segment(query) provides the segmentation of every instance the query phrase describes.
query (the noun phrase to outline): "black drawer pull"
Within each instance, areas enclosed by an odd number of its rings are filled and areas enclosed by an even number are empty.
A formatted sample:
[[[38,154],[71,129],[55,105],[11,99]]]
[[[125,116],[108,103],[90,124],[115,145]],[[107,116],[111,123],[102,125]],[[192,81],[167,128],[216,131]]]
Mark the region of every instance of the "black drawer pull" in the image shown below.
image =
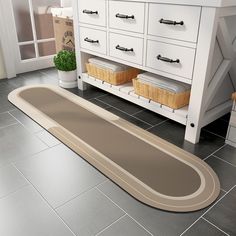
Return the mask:
[[[170,63],[180,63],[180,60],[178,59],[174,60],[164,57],[163,57],[160,55],[158,55],[157,58],[159,60]]]
[[[172,25],[184,25],[184,21],[177,22],[177,21],[168,20],[160,19],[160,21],[159,22],[163,24]]]
[[[117,18],[128,19],[134,19],[135,18],[134,15],[131,15],[131,16],[117,13],[116,16]]]
[[[122,47],[118,45],[117,44],[116,49],[121,51],[130,52],[128,51],[133,52],[134,51],[133,48],[127,49],[129,48]]]
[[[87,37],[83,40],[90,43],[99,43],[99,40],[94,40],[90,39]]]
[[[83,13],[88,14],[98,14],[98,11],[94,11],[88,10],[84,9],[86,10],[83,10]]]

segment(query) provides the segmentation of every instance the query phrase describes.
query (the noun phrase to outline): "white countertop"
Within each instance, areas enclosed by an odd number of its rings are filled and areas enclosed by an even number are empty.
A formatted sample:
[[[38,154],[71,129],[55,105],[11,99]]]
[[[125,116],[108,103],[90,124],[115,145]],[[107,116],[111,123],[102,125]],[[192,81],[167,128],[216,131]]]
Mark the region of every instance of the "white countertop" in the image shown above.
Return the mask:
[[[214,7],[225,7],[236,6],[236,0],[129,0],[128,1],[143,2],[160,3],[172,4],[185,5],[205,6]],[[126,1],[128,0],[121,0],[122,1]],[[117,0],[117,1],[121,1],[119,0]]]

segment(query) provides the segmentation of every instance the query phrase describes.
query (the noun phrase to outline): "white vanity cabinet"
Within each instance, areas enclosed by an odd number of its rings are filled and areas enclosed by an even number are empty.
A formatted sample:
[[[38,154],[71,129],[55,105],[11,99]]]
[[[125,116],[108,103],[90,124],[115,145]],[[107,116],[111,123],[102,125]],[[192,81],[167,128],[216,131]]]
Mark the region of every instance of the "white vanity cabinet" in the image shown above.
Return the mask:
[[[231,110],[232,103],[230,97],[236,86],[236,67],[235,63],[236,45],[236,1],[220,0],[195,0],[189,1],[181,0],[73,0],[77,61],[79,70],[78,75],[79,89],[86,89],[87,83],[95,86],[176,121],[186,126],[185,139],[193,143],[198,142],[201,128],[223,115]],[[191,85],[191,96],[189,106],[176,110],[136,95],[131,83],[118,86],[108,84],[87,75],[85,64],[89,57],[97,56],[118,62],[189,84]]]

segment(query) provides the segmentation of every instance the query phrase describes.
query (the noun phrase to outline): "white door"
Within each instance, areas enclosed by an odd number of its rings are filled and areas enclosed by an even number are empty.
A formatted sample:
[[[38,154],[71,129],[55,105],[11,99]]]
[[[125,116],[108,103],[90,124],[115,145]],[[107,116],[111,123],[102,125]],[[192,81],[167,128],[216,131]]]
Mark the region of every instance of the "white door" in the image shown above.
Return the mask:
[[[8,76],[8,77],[12,77],[19,73],[21,73],[41,69],[53,66],[53,61],[52,59],[56,52],[53,25],[53,20],[50,8],[54,6],[60,6],[60,0],[0,0],[0,37],[5,60],[5,64]]]

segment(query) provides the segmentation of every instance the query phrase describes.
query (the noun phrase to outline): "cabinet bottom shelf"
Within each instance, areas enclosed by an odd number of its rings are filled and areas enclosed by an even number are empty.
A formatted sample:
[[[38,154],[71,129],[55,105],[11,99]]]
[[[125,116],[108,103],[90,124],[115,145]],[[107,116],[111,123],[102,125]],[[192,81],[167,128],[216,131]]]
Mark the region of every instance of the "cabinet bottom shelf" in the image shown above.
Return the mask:
[[[83,81],[84,82],[99,88],[112,94],[117,96],[134,103],[142,107],[171,119],[184,125],[186,125],[187,121],[188,110],[188,106],[175,110],[171,108],[145,98],[137,95],[138,94],[135,94],[132,82],[117,86],[112,85],[95,78],[90,76],[86,73],[83,73],[82,79]]]

